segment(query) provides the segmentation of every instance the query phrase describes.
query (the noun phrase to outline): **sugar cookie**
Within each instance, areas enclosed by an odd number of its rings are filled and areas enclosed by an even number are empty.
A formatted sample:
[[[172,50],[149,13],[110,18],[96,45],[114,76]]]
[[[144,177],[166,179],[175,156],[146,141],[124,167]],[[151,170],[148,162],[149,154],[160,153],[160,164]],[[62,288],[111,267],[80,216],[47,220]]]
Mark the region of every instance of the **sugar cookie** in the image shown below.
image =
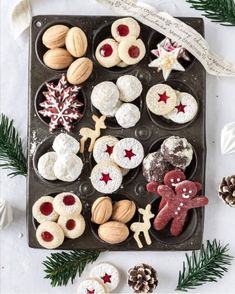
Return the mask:
[[[58,247],[63,243],[64,239],[64,235],[63,231],[59,225],[57,223],[49,221],[45,221],[39,225],[36,231],[36,236],[37,240],[41,246],[46,248],[49,249],[54,249]]]
[[[55,221],[57,220],[59,216],[57,212],[54,209],[53,203],[54,199],[53,197],[49,196],[41,196],[34,204],[32,210],[33,217],[35,218],[38,223],[41,223],[45,221]]]
[[[55,211],[61,216],[63,216],[69,218],[77,218],[80,214],[82,210],[82,204],[79,198],[79,197],[72,193],[68,192],[65,192],[58,194],[54,199],[53,203]]]
[[[98,163],[102,161],[107,161],[112,160],[111,157],[111,156],[113,152],[114,145],[119,141],[116,137],[110,136],[102,136],[104,137],[100,137],[95,143],[93,151],[93,156],[96,162]]]
[[[120,42],[120,43],[118,47],[118,53],[122,61],[127,64],[130,65],[136,64],[140,62],[144,57],[146,53],[146,49],[144,44],[142,40],[141,39],[137,39],[137,40],[133,37],[129,37],[124,39]]]
[[[119,42],[128,37],[132,36],[136,39],[139,37],[140,33],[140,26],[137,21],[134,18],[128,17],[124,18],[122,18],[115,21],[113,23],[111,27],[111,32],[114,39],[118,42]]]
[[[104,40],[97,46],[95,54],[97,61],[104,67],[109,68],[118,65],[121,61],[121,60],[118,53],[118,43],[113,39],[109,38]]]
[[[69,218],[62,216],[59,217],[58,222],[64,233],[65,237],[72,239],[75,239],[79,237],[84,233],[85,229],[85,222],[84,218],[81,214],[77,216],[79,217],[73,218]]]
[[[90,278],[84,280],[79,283],[77,291],[78,294],[108,294],[108,290],[105,285],[106,284],[103,284],[101,280],[94,278]]]

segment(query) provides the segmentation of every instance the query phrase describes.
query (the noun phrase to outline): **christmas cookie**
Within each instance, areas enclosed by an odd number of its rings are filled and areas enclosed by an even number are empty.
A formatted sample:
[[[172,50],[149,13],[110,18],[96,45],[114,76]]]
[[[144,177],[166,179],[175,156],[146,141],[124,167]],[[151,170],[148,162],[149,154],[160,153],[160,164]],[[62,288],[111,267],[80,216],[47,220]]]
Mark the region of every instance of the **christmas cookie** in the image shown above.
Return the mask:
[[[157,115],[164,115],[170,112],[175,108],[177,100],[176,94],[174,90],[169,86],[164,84],[159,84],[152,86],[149,90],[147,94],[146,99],[147,106],[151,112]]]
[[[75,194],[68,192],[64,192],[59,194],[54,198],[54,199],[53,203],[55,211],[61,216],[63,216],[67,218],[77,218],[80,214],[82,210],[82,204],[80,200]]]
[[[79,217],[74,218],[70,218],[62,216],[59,217],[58,222],[64,233],[65,237],[72,239],[78,238],[79,237],[84,233],[85,229],[85,221],[82,215],[81,214],[77,216]]]
[[[142,144],[137,140],[133,138],[125,138],[121,140],[114,146],[113,153],[113,158],[114,160],[120,167],[130,169],[136,168],[142,161],[144,157],[144,150]]]
[[[122,104],[122,103],[119,99],[117,103],[114,107],[113,107],[109,109],[100,109],[100,112],[104,115],[108,117],[114,117],[116,114],[118,110]]]
[[[160,150],[157,151],[152,153],[150,153],[144,158],[143,163],[143,175],[145,178],[147,182],[158,182],[162,183],[165,175],[166,173],[174,168],[170,163],[165,160]]]
[[[139,36],[140,32],[140,27],[137,21],[134,19],[130,17],[125,17],[127,18],[122,18],[115,21],[113,23],[111,27],[111,32],[114,39],[118,42],[119,42],[128,37],[133,36],[136,40]]]
[[[36,236],[37,240],[42,247],[49,249],[54,249],[58,247],[63,244],[64,239],[64,235],[63,231],[59,225],[57,223],[49,221],[45,221],[39,225],[36,231]]]
[[[54,172],[56,177],[60,180],[66,182],[70,182],[74,181],[80,176],[83,166],[82,160],[79,157],[72,153],[66,153],[64,154],[59,156],[56,161],[54,165]]]
[[[187,93],[183,92],[177,92],[179,91],[176,92],[177,96],[177,102],[175,108],[169,113],[165,115],[166,118],[171,120],[176,123],[181,124],[183,124],[191,121],[196,115],[198,111],[198,105],[196,99],[191,95]]]
[[[90,276],[96,278],[98,278],[106,285],[110,292],[114,291],[117,287],[119,283],[120,279],[119,272],[116,267],[108,263],[102,263],[92,268],[94,269],[91,270]]]
[[[41,196],[34,204],[32,210],[33,217],[35,218],[38,223],[41,223],[45,221],[55,221],[57,220],[59,216],[57,212],[54,210],[53,203],[54,198],[50,196]]]
[[[128,66],[129,65],[124,62],[122,60],[117,66],[117,67],[124,68]]]
[[[93,156],[96,162],[98,163],[101,161],[107,161],[112,160],[111,158],[113,151],[114,145],[119,141],[116,137],[110,136],[102,136],[104,137],[100,137],[95,143],[93,151]]]
[[[136,77],[132,75],[125,75],[118,78],[116,84],[119,90],[120,94],[120,100],[124,102],[131,102],[133,101],[141,95],[143,88],[143,87],[139,79]]]
[[[56,137],[53,143],[52,147],[57,154],[63,154],[68,152],[69,153],[77,154],[80,148],[80,144],[75,138],[71,136],[66,133],[62,133],[57,136]]]
[[[164,179],[164,184],[174,189],[177,185],[178,184],[183,181],[186,180],[186,177],[183,171],[179,170],[172,170],[165,174]]]
[[[135,105],[130,103],[123,103],[119,108],[116,113],[115,117],[119,125],[124,128],[129,128],[135,126],[140,119],[140,115],[141,116],[139,108]]]
[[[54,165],[58,157],[58,155],[54,152],[47,152],[39,158],[38,165],[38,171],[39,173],[44,179],[52,181],[57,179],[57,177],[54,172]]]
[[[167,161],[175,167],[182,169],[185,169],[191,163],[193,156],[193,152],[192,145],[188,142],[186,138],[181,138],[177,136],[172,136],[166,139],[165,139],[161,146],[161,152],[165,160]]]
[[[97,164],[92,170],[90,179],[93,186],[98,192],[106,194],[112,193],[118,189],[121,186],[122,182],[122,174],[120,168],[114,163],[110,161],[105,161]]]
[[[117,104],[119,100],[119,92],[117,86],[112,82],[108,81],[104,81],[96,85],[93,89],[91,95],[91,101],[94,107],[101,111],[99,112],[106,111],[112,111],[115,107]]]
[[[142,40],[141,39],[137,39],[137,41],[135,37],[130,37],[123,39],[120,43],[118,47],[118,53],[122,61],[129,65],[131,65],[139,63],[144,57],[146,53],[146,49],[144,44]]]
[[[85,280],[84,280],[80,282],[77,289],[77,293],[80,294],[108,294],[108,290],[105,284],[99,279],[94,278],[90,278]]]
[[[104,40],[97,46],[95,54],[97,61],[104,67],[109,68],[118,65],[121,61],[118,51],[118,43],[113,39],[109,38]]]

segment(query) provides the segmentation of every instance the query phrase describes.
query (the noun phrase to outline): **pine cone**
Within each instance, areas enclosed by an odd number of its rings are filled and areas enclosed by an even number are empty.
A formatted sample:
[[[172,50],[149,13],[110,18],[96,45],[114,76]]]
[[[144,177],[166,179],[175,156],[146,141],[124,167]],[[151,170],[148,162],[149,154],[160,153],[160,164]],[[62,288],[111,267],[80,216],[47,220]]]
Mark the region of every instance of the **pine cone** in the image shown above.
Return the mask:
[[[223,178],[219,188],[219,198],[220,196],[222,200],[230,206],[233,207],[235,207],[235,175],[233,175],[231,176],[225,177]]]
[[[128,284],[134,291],[134,293],[152,293],[155,288],[156,288],[158,283],[157,272],[150,266],[146,264],[140,264],[138,265],[137,265],[133,268],[129,269],[128,274]]]

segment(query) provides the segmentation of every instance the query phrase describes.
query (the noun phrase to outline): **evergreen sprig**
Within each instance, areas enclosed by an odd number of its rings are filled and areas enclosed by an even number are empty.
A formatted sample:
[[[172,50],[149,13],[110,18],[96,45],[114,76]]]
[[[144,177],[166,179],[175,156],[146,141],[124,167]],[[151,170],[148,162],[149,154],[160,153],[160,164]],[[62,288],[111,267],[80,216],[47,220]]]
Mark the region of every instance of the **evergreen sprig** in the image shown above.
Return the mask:
[[[13,124],[13,120],[11,120],[3,114],[1,114],[0,119],[0,167],[4,169],[9,169],[13,171],[8,174],[8,176],[14,177],[18,175],[27,175],[27,168],[26,159],[23,152],[22,143],[21,139]]]
[[[67,253],[68,252],[52,253],[50,257],[49,255],[43,263],[45,267],[44,271],[46,274],[45,278],[50,280],[50,282],[53,287],[58,286],[67,285],[69,281],[73,282],[77,274],[81,275],[85,268],[87,264],[92,263],[97,260],[101,252],[97,250],[74,250]]]
[[[203,13],[202,15],[210,19],[214,22],[218,22],[226,26],[235,26],[235,4],[234,0],[186,0],[186,2],[190,3],[192,8],[199,10],[205,11],[204,15]]]
[[[187,263],[183,262],[183,270],[179,272],[178,284],[176,290],[186,291],[186,293],[188,289],[194,289],[197,287],[202,285],[207,282],[217,282],[217,279],[222,277],[228,270],[227,266],[229,266],[233,257],[227,254],[228,250],[229,250],[228,245],[222,246],[219,241],[214,239],[212,242],[208,241],[205,248],[204,244],[198,254],[193,250],[191,257],[186,253],[186,262]]]

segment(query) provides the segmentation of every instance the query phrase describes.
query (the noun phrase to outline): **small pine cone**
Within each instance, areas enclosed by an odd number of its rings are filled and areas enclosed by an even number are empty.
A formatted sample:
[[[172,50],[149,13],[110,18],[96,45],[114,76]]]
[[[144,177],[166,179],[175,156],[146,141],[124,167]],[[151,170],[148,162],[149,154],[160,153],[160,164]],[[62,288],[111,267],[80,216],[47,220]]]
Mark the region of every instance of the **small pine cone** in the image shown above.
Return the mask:
[[[138,265],[137,265],[133,268],[129,269],[128,274],[128,284],[134,291],[134,293],[152,293],[155,288],[156,288],[158,283],[157,272],[150,266],[146,264],[140,264]]]
[[[235,207],[235,175],[233,175],[231,176],[225,177],[223,178],[219,188],[219,197],[227,204],[232,207]]]

